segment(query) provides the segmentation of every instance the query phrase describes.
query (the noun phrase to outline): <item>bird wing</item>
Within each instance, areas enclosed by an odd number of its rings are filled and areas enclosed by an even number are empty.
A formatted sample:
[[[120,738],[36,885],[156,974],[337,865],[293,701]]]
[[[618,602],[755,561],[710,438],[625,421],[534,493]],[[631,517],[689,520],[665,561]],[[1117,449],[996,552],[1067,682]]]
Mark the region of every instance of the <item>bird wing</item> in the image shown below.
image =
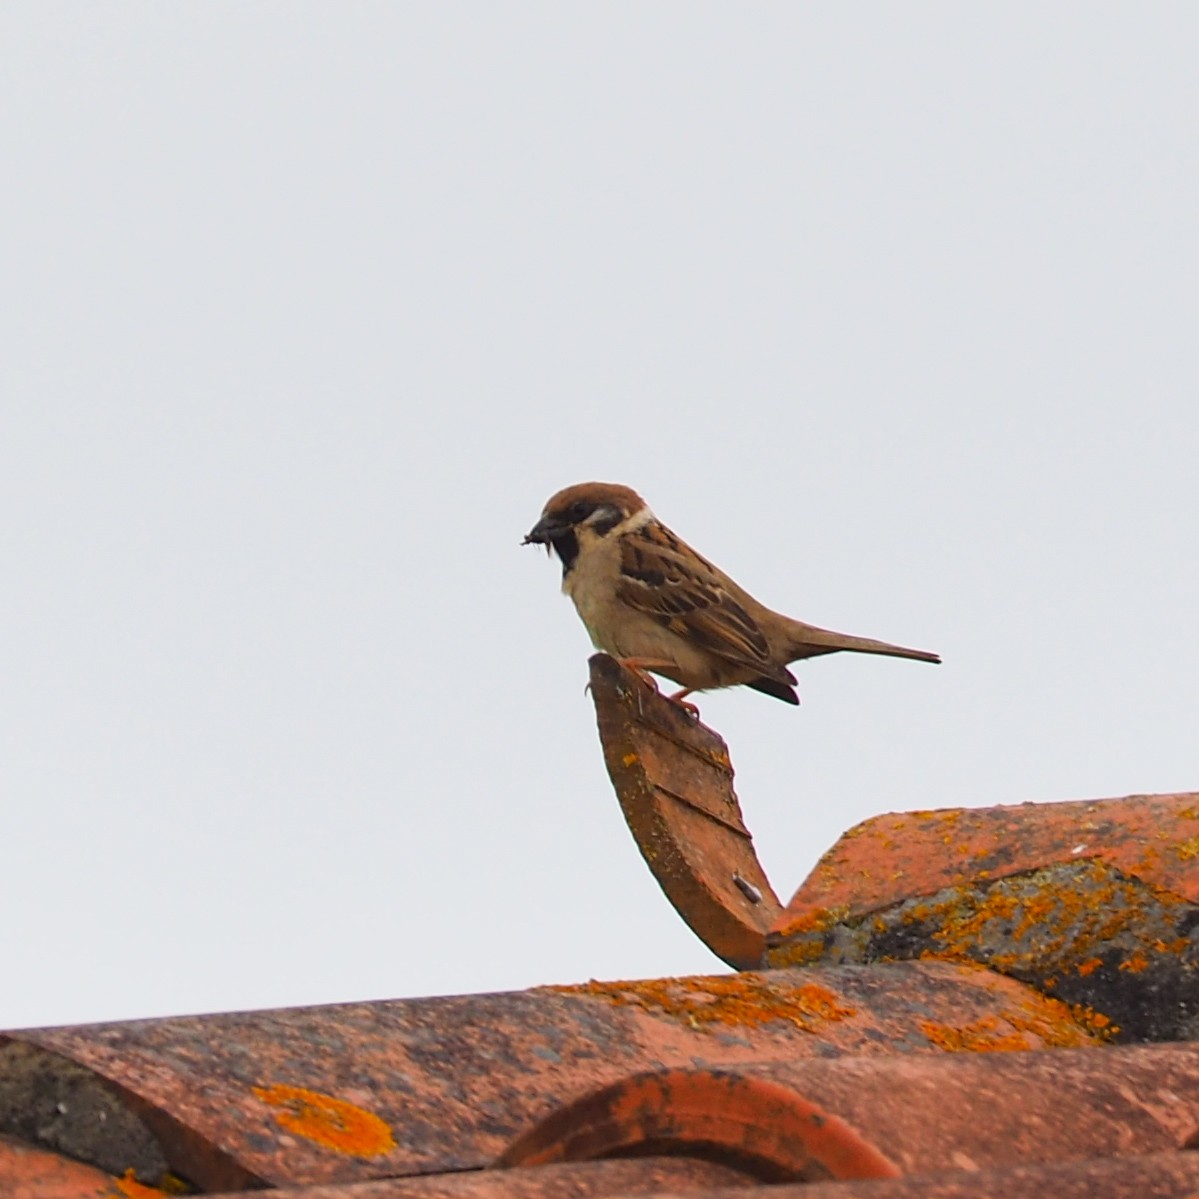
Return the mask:
[[[770,662],[770,647],[760,627],[732,594],[722,574],[663,525],[653,522],[622,537],[618,598],[632,608],[653,618],[671,631],[731,663],[761,672],[764,677],[795,682],[789,671]]]

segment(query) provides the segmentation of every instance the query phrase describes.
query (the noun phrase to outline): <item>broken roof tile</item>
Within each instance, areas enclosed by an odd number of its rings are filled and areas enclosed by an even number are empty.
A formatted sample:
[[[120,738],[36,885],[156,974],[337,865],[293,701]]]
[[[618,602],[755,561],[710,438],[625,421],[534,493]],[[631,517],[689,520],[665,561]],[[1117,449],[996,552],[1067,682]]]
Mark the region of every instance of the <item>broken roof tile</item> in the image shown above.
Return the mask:
[[[733,770],[726,744],[719,734],[691,717],[605,653],[590,658],[590,684],[607,768],[625,819],[649,868],[677,912],[714,954],[739,970],[761,966],[766,934],[782,908],[758,860],[733,787]]]

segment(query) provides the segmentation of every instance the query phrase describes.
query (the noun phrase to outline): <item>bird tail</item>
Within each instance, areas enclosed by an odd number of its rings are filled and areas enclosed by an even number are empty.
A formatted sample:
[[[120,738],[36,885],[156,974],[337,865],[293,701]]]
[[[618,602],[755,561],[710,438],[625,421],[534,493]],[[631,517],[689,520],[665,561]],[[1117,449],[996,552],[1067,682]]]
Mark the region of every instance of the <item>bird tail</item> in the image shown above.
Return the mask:
[[[873,639],[844,634],[797,622],[793,623],[788,662],[843,651],[889,656],[916,660],[939,664],[942,658],[936,653],[901,646]]]

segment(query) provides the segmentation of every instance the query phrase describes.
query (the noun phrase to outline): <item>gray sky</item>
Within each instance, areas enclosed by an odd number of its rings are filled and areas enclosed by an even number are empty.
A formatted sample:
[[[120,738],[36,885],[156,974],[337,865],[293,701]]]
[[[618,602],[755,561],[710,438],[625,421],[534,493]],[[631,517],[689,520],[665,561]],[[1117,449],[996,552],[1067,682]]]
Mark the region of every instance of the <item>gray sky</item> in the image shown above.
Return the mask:
[[[553,489],[591,477],[635,485],[663,519],[765,601],[807,621],[941,651],[944,667],[838,655],[802,666],[799,710],[742,689],[700,699],[704,718],[729,738],[743,806],[769,874],[786,897],[843,829],[878,811],[1198,788],[1199,372],[1198,11],[1193,4],[522,4],[10,3],[0,6],[0,506],[0,779],[4,816],[2,1026],[477,990],[721,968],[672,912],[642,863],[610,792],[584,687],[589,644],[545,557],[518,544]]]

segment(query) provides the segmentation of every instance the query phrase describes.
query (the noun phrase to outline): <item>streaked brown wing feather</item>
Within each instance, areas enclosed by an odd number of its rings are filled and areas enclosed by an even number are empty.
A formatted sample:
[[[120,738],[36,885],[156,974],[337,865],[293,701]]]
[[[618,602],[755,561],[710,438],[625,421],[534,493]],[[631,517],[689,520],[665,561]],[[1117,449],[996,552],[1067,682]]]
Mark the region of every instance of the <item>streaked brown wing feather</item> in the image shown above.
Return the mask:
[[[622,539],[619,598],[630,606],[650,616],[674,632],[689,639],[702,648],[734,664],[762,671],[765,676],[782,675],[769,661],[769,644],[755,621],[730,594],[713,568],[662,525],[650,524]]]

